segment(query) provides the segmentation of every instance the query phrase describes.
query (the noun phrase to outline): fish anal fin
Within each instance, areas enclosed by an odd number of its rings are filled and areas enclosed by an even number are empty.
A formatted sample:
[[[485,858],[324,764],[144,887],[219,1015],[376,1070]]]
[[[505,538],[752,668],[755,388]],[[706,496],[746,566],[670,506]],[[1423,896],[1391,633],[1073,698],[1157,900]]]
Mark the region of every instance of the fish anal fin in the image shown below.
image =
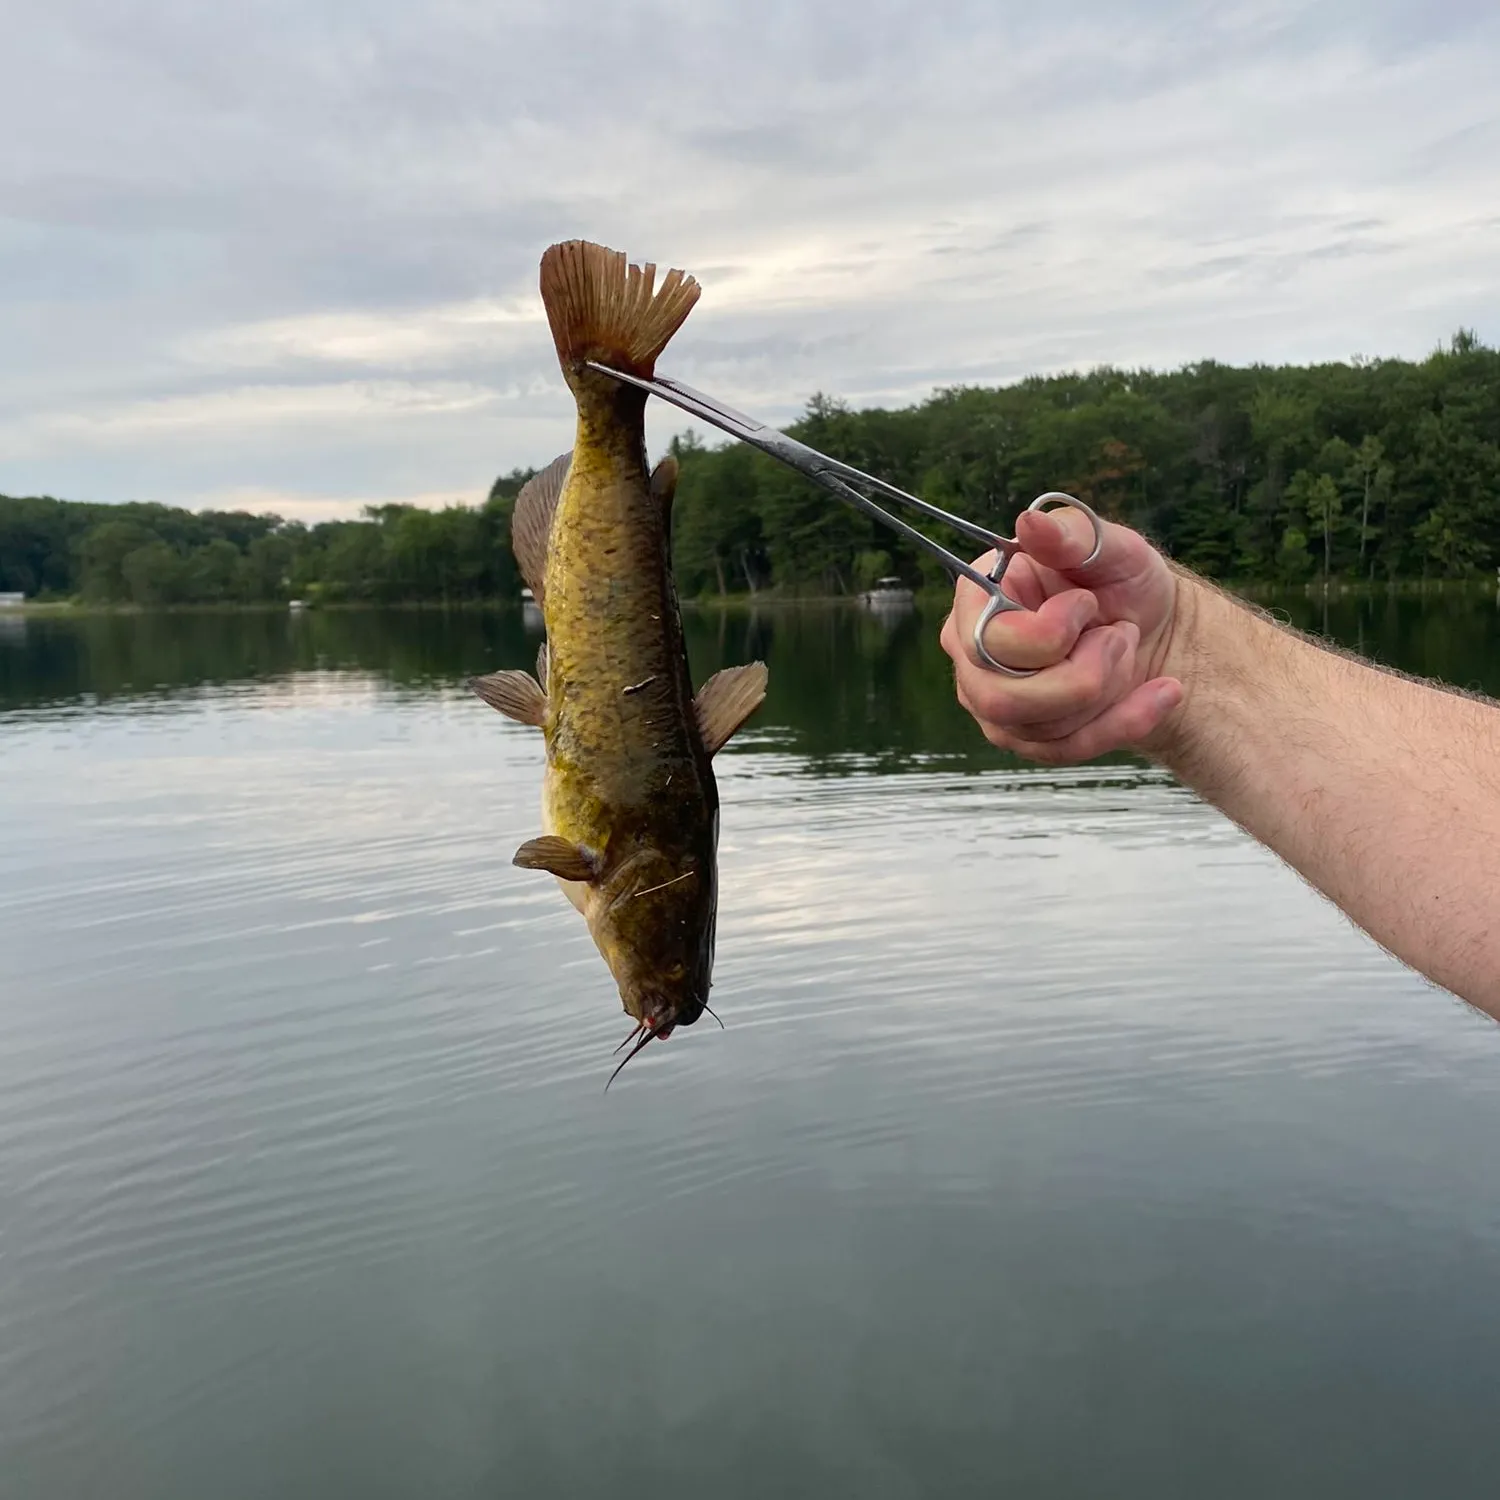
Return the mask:
[[[571,452],[561,455],[527,481],[518,494],[512,514],[511,527],[512,548],[523,577],[539,606],[543,605],[546,564],[554,515],[571,463]]]
[[[596,880],[599,869],[598,856],[584,847],[556,835],[543,835],[527,841],[518,848],[513,857],[513,864],[522,868],[544,870],[563,880],[583,882]]]
[[[696,281],[679,270],[669,270],[656,288],[654,264],[631,265],[624,254],[594,243],[577,240],[552,245],[541,258],[540,289],[562,369],[571,383],[583,361],[593,359],[635,375],[651,376],[656,359],[695,304],[701,291]]]
[[[548,704],[546,695],[536,680],[524,671],[506,670],[471,679],[469,686],[484,702],[514,721],[540,728],[545,724]]]
[[[769,673],[764,662],[754,662],[722,670],[708,679],[696,695],[694,703],[699,732],[706,751],[711,756],[717,753],[764,701]]]

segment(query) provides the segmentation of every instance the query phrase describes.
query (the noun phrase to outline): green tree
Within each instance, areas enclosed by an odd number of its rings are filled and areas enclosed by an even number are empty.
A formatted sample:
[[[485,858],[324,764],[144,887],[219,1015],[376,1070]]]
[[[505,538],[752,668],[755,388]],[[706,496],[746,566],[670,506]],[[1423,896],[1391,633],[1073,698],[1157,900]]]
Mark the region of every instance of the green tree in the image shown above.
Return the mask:
[[[388,593],[385,544],[380,529],[371,523],[344,522],[314,529],[324,535],[318,539],[323,543],[321,565],[314,580],[330,598],[367,601],[377,599]]]
[[[295,532],[276,533],[254,538],[239,561],[234,591],[240,599],[250,602],[267,602],[286,598],[292,570],[296,543],[304,533]]]
[[[1336,481],[1328,473],[1314,474],[1306,470],[1299,470],[1288,485],[1287,496],[1290,508],[1308,521],[1321,541],[1321,568],[1324,586],[1329,582],[1335,524],[1341,513],[1342,502]],[[1283,535],[1282,550],[1286,549],[1288,536],[1303,536],[1290,530]],[[1302,537],[1302,547],[1306,551],[1306,538]]]
[[[79,547],[81,566],[80,587],[85,597],[95,601],[112,602],[132,598],[132,588],[124,569],[125,560],[152,540],[159,540],[148,528],[132,520],[110,520],[96,526],[84,534]]]
[[[1282,533],[1275,562],[1276,578],[1285,582],[1299,582],[1304,580],[1312,573],[1315,563],[1309,551],[1305,532],[1293,526],[1288,526]]]
[[[157,606],[178,603],[184,598],[187,588],[186,571],[182,557],[167,543],[157,539],[135,549],[123,559],[120,569],[131,601],[141,606]]]
[[[1378,437],[1366,433],[1362,439],[1355,457],[1355,463],[1360,483],[1359,570],[1363,575],[1368,545],[1379,535],[1379,528],[1372,529],[1371,513],[1378,514],[1389,492],[1392,468],[1385,462],[1383,445]]]
[[[671,451],[681,466],[671,523],[674,564],[684,593],[697,593],[711,586],[720,595],[742,588],[755,593],[768,569],[763,532],[763,485],[776,481],[765,459],[748,447],[737,444],[712,454],[695,443],[674,438]]]
[[[212,602],[237,599],[242,557],[238,549],[227,538],[218,537],[193,550],[183,562],[180,588],[185,598],[194,602]]]

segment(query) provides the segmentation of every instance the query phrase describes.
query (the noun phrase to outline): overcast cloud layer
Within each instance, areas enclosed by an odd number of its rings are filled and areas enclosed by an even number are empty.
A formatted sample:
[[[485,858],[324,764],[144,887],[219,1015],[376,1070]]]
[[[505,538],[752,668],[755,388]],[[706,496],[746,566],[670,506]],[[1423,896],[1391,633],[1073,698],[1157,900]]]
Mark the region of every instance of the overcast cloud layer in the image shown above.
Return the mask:
[[[0,492],[273,509],[307,518],[351,513],[374,500],[477,501],[498,471],[548,460],[570,442],[571,413],[535,293],[537,257],[551,240],[582,235],[697,274],[705,294],[662,367],[770,419],[791,417],[815,389],[865,404],[918,400],[934,387],[1079,366],[1422,355],[1461,325],[1500,339],[1500,5],[1486,3],[1143,3],[670,3],[262,0],[227,7],[191,0],[0,0],[7,83],[0,97]],[[686,424],[654,413],[654,443]]]

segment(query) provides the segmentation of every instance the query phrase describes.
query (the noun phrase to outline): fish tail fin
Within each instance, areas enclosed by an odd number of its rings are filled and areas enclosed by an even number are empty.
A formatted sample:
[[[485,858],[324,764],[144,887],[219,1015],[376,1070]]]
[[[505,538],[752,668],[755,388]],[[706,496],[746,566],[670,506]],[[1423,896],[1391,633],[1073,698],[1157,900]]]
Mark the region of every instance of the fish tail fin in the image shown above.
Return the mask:
[[[590,242],[574,240],[551,246],[542,257],[540,275],[541,294],[563,371],[571,379],[579,364],[590,359],[638,376],[651,377],[659,354],[690,312],[701,292],[698,283],[680,270],[668,270],[658,289],[655,285],[655,265],[629,265],[625,254]]]

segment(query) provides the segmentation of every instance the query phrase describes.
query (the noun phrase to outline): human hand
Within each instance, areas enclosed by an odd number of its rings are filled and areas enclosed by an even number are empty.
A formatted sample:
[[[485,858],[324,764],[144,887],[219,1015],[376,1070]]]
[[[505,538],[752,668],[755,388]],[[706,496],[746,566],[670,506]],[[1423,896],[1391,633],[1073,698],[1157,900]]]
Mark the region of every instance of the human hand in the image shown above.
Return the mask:
[[[977,663],[972,633],[988,597],[977,585],[961,577],[940,642],[954,662],[958,697],[993,744],[1050,765],[1078,763],[1122,747],[1144,744],[1182,700],[1184,690],[1169,661],[1178,613],[1179,581],[1160,554],[1139,533],[1107,522],[1098,559],[1082,567],[1095,542],[1088,517],[1071,508],[1042,512],[1024,511],[1017,520],[1017,537],[1025,551],[1013,558],[1004,575],[1004,589],[1026,609],[998,614],[985,626],[985,647],[996,660],[1016,668],[1039,668],[1034,677],[1013,679]],[[987,572],[995,557],[991,553],[974,565]]]

